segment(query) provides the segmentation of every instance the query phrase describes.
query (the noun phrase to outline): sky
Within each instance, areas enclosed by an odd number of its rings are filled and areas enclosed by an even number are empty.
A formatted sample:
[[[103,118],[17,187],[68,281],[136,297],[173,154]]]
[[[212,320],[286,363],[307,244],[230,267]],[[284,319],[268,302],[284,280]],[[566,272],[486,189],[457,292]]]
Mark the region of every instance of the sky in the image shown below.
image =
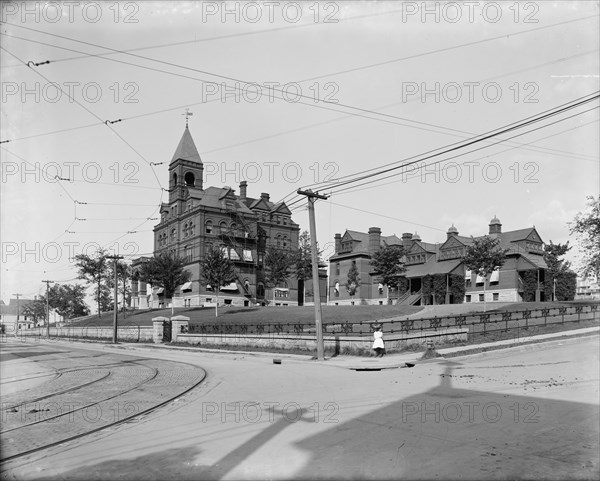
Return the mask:
[[[306,200],[295,191],[308,188],[330,197],[316,203],[317,240],[330,256],[335,233],[381,227],[383,235],[418,233],[425,242],[443,242],[451,224],[466,236],[487,234],[489,221],[497,215],[505,231],[535,226],[544,241],[563,242],[570,240],[568,222],[586,206],[586,196],[600,193],[598,99],[575,105],[597,93],[599,81],[599,3],[594,1],[494,2],[316,2],[2,2],[0,31],[1,113],[1,299],[7,302],[16,292],[29,299],[46,291],[44,282],[77,283],[72,256],[95,251],[99,245],[128,259],[151,254],[160,203],[168,200],[168,165],[187,123],[204,164],[204,186],[232,186],[239,194],[239,182],[246,180],[251,198],[268,191],[273,201],[285,200],[301,230],[309,230]],[[537,121],[465,147],[467,141],[529,119]],[[339,185],[383,166],[395,169],[361,181]],[[574,107],[539,120],[540,115],[568,104]],[[573,249],[568,256],[575,264],[579,255]]]

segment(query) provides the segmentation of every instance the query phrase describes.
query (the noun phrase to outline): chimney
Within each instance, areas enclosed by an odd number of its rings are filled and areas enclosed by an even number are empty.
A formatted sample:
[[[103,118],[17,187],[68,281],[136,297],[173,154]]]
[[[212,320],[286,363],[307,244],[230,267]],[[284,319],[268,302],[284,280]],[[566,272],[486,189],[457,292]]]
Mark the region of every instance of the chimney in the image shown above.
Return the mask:
[[[267,193],[261,193],[261,199],[268,202],[270,198],[269,194]]]
[[[341,234],[337,233],[334,235],[335,243],[335,254],[338,254],[341,250],[341,238],[342,238]]]
[[[369,254],[373,254],[379,250],[381,246],[381,229],[377,227],[371,227],[368,232],[369,236],[369,243],[368,250]]]
[[[246,181],[242,181],[239,185],[240,191],[240,199],[245,200],[247,195],[247,183]]]
[[[408,250],[410,247],[412,243],[412,234],[410,233],[403,233],[402,236],[402,244],[405,250]]]

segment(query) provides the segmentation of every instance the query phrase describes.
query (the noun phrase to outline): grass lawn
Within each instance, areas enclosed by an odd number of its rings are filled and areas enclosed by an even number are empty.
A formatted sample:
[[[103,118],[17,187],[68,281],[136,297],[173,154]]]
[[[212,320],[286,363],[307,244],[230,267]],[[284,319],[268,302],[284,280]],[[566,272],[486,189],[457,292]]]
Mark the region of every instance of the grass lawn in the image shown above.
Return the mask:
[[[286,307],[219,307],[219,316],[215,317],[215,308],[175,308],[175,314],[190,317],[190,321],[196,323],[216,323],[221,322],[247,324],[283,322],[314,322],[314,306],[288,306]],[[414,314],[422,310],[422,306],[395,306],[386,305],[382,306],[322,306],[323,323],[349,321],[353,322],[366,321],[371,321]],[[153,309],[129,311],[124,319],[123,313],[119,313],[118,320],[120,326],[129,325],[152,326],[152,318],[160,316],[171,317],[171,309]],[[113,322],[113,312],[106,312],[100,316],[92,316],[72,321],[71,326],[110,326]]]

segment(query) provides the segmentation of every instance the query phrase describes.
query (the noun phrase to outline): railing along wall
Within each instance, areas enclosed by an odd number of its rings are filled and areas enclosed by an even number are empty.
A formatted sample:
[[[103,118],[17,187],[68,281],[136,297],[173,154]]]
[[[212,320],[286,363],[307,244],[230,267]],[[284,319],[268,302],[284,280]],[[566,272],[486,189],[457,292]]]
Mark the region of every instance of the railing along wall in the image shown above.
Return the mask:
[[[351,336],[371,336],[374,331],[373,324],[380,323],[384,334],[415,334],[427,332],[427,337],[431,336],[430,331],[441,331],[453,328],[469,329],[469,335],[485,335],[497,331],[507,331],[512,329],[527,330],[534,327],[555,324],[565,324],[591,320],[600,320],[598,304],[590,305],[555,307],[542,309],[455,315],[423,318],[363,321],[323,322],[323,333]],[[315,322],[247,323],[217,323],[201,324],[191,322],[186,333],[193,334],[277,336],[305,336],[315,333]]]

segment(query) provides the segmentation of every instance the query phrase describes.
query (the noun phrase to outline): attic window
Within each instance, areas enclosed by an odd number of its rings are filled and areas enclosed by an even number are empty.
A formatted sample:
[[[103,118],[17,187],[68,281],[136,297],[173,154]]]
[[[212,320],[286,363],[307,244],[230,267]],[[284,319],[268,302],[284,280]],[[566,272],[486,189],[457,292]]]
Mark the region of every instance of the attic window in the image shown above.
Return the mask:
[[[195,177],[193,173],[191,172],[187,172],[184,177],[185,183],[188,186],[194,186],[195,184]]]

